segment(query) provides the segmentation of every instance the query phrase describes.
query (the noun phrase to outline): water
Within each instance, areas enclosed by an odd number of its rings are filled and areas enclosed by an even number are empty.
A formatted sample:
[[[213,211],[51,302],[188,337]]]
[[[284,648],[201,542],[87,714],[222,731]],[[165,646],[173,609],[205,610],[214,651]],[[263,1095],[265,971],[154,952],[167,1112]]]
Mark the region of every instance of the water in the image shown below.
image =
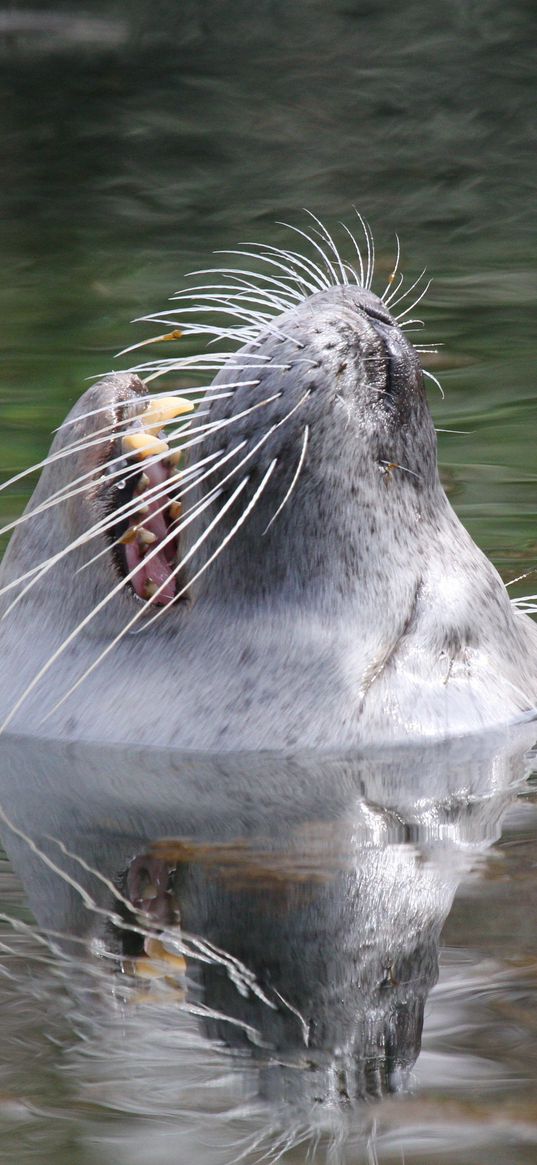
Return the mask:
[[[33,747],[4,741],[1,806],[18,834],[4,821],[2,995],[1,1161],[203,1163],[266,1160],[353,1162],[524,1163],[536,1160],[535,1059],[535,807],[525,740],[464,754],[404,756],[392,762],[298,760],[291,775],[276,764],[254,781],[254,768],[185,768],[184,758]],[[147,3],[77,5],[12,4],[0,14],[2,313],[5,358],[1,378],[0,462],[6,478],[46,454],[51,434],[90,377],[113,366],[115,351],[149,332],[128,320],[162,307],[188,270],[211,264],[211,252],[244,239],[289,244],[281,219],[303,227],[306,205],[334,229],[358,207],[372,223],[377,243],[377,291],[391,270],[397,231],[410,283],[425,264],[435,279],[423,307],[424,339],[443,345],[430,367],[443,382],[445,400],[433,388],[431,403],[439,433],[444,481],[457,512],[508,581],[536,567],[535,356],[536,251],[535,11],[532,5],[484,0],[454,4],[339,2]],[[142,967],[133,917],[109,917],[137,859],[171,863],[156,842],[176,837],[169,885],[153,900],[172,936],[176,961]],[[186,955],[186,978],[176,946],[179,908],[184,929],[230,951],[255,973],[271,1003],[275,987],[313,1026],[306,1046],[299,1017],[234,987],[223,965]],[[31,487],[24,481],[0,497],[3,522],[19,514]],[[83,859],[91,870],[66,857],[49,834]],[[268,783],[260,806],[243,792]],[[204,1005],[235,1020],[198,1015]],[[82,905],[81,887],[104,914]],[[535,591],[531,575],[517,591]]]
[[[534,1161],[537,1148],[534,1021],[537,956],[533,906],[536,812],[527,747],[533,728],[440,747],[349,757],[216,756],[33,743],[4,736],[1,749],[2,839],[14,873],[3,875],[2,1080],[3,1160],[212,1162],[277,1160],[333,1162]]]

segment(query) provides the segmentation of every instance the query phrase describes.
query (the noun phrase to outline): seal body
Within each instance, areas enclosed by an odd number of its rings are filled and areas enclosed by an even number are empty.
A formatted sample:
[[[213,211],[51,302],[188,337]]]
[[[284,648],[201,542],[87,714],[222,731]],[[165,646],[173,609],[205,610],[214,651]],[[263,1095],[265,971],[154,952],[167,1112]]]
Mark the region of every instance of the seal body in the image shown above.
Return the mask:
[[[119,527],[113,515],[125,512],[118,477],[125,436],[144,419],[145,387],[135,374],[112,374],[85,393],[60,431],[27,512],[13,536],[3,564],[2,670],[0,700],[6,726],[52,736],[176,745],[186,749],[342,748],[472,732],[533,716],[537,699],[537,626],[512,606],[500,577],[457,519],[438,480],[434,426],[426,400],[419,358],[383,302],[368,290],[343,284],[315,292],[275,318],[223,365],[185,434],[180,474],[172,477],[183,510],[176,539],[166,530],[147,558],[161,571],[157,592],[145,603],[136,585],[137,559],[118,564]],[[148,494],[170,503],[172,487],[154,477],[165,456],[158,451],[146,458]],[[141,469],[132,452],[126,458],[127,478]]]

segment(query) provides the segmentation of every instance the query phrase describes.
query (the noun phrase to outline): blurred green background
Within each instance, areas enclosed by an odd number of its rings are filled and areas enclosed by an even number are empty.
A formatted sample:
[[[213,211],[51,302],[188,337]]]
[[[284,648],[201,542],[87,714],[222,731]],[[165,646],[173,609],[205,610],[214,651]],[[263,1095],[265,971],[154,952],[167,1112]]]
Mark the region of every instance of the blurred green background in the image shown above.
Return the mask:
[[[41,3],[0,8],[0,117],[3,160],[1,185],[2,341],[0,460],[4,479],[47,453],[51,431],[86,385],[85,379],[113,366],[115,351],[152,333],[148,325],[128,325],[131,318],[163,307],[190,268],[211,265],[210,251],[248,239],[276,243],[288,238],[276,219],[305,225],[301,207],[309,207],[333,230],[340,218],[352,225],[354,203],[372,224],[379,253],[377,291],[381,291],[393,262],[395,231],[402,237],[403,267],[411,282],[425,264],[434,281],[423,310],[423,340],[443,343],[433,368],[443,381],[445,401],[433,387],[430,398],[438,427],[464,429],[468,435],[439,434],[440,456],[446,486],[459,514],[508,579],[537,564],[536,348],[537,256],[537,7],[529,0],[440,0],[433,6],[422,0],[295,0],[214,0]],[[29,492],[20,485],[0,495],[0,516],[5,523],[20,511]],[[522,591],[537,590],[535,575],[522,585]]]

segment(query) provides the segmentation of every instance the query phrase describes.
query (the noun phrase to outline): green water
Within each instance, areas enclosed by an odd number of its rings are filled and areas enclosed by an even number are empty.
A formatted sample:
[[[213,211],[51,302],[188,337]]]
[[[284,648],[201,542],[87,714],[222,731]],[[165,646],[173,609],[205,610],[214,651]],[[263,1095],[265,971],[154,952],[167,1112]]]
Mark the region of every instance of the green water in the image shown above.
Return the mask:
[[[432,387],[431,402],[438,428],[464,429],[468,435],[440,434],[440,458],[454,504],[482,547],[509,578],[537,563],[535,421],[535,307],[537,299],[537,157],[534,119],[536,12],[531,5],[477,2],[456,4],[326,3],[310,0],[290,5],[225,3],[97,4],[79,8],[35,6],[28,25],[23,4],[10,5],[12,32],[2,42],[0,118],[4,145],[3,183],[0,192],[3,276],[1,296],[5,354],[0,387],[3,420],[0,459],[6,477],[39,459],[48,449],[50,433],[91,377],[114,366],[114,352],[149,333],[144,325],[129,326],[132,318],[161,308],[192,267],[211,265],[211,251],[247,239],[276,243],[290,238],[276,219],[304,225],[301,207],[308,206],[334,230],[340,218],[352,223],[354,203],[370,221],[378,243],[377,291],[393,261],[395,231],[402,240],[403,267],[411,281],[425,265],[435,280],[423,306],[424,338],[444,345],[434,368],[441,375],[446,400]],[[22,483],[2,499],[1,518],[16,516],[28,495]]]

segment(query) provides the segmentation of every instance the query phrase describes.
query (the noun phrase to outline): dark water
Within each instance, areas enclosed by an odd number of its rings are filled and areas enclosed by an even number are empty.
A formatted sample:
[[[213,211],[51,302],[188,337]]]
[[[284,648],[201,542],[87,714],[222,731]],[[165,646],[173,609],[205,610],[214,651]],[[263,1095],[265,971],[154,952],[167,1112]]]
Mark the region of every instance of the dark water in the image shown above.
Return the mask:
[[[12,863],[2,867],[0,1160],[225,1165],[236,1161],[343,1162],[527,1163],[537,1160],[535,1001],[537,966],[535,847],[537,823],[531,779],[524,741],[380,760],[295,760],[293,768],[189,761],[177,757],[31,749],[4,741],[2,769],[3,840]],[[398,231],[410,283],[425,265],[435,279],[423,307],[424,339],[442,344],[431,367],[445,388],[430,398],[438,428],[465,431],[438,435],[444,479],[456,510],[508,580],[537,566],[535,328],[537,289],[536,7],[485,0],[437,3],[357,1],[132,3],[6,5],[0,12],[2,346],[0,462],[6,478],[46,454],[51,433],[91,376],[111,367],[116,350],[148,333],[129,319],[161,308],[189,269],[210,265],[210,252],[241,241],[290,242],[278,219],[302,225],[306,205],[333,229],[358,206],[371,222],[377,240],[377,291],[386,284]],[[24,482],[0,496],[1,520],[17,516],[28,494]],[[518,593],[537,590],[531,575]]]

